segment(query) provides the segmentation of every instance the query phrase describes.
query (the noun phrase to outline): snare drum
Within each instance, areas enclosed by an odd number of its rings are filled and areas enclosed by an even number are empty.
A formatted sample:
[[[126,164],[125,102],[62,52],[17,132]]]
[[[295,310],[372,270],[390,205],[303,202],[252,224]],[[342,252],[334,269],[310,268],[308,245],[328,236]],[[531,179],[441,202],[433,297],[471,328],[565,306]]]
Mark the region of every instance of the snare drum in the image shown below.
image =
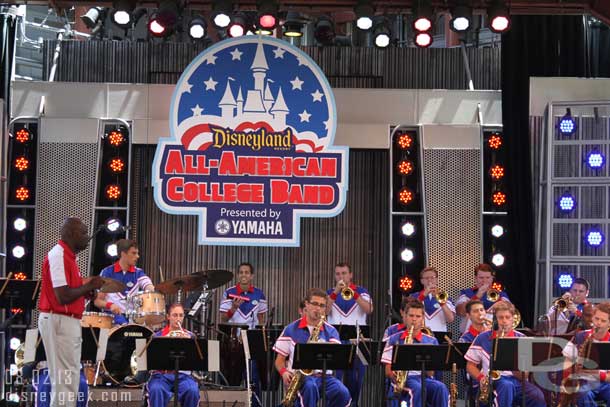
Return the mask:
[[[114,316],[110,314],[98,312],[84,312],[81,319],[81,327],[88,327],[108,329],[112,327]]]
[[[165,305],[165,299],[163,294],[158,292],[143,292],[135,295],[134,301],[136,306],[135,319],[134,319],[136,323],[143,324],[150,326],[156,325],[164,322],[166,314]]]

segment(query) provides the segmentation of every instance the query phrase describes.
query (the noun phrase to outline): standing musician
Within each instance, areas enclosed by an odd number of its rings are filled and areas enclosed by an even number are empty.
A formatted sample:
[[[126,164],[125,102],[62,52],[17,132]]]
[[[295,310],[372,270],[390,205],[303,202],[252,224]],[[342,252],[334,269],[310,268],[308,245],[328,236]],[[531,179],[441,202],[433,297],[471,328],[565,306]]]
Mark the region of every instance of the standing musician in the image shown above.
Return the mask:
[[[407,402],[409,406],[421,406],[421,371],[410,371],[407,373],[406,386],[402,391],[396,391],[396,377],[395,373],[391,368],[394,345],[399,345],[404,344],[408,339],[411,328],[413,328],[412,335],[412,343],[431,344],[438,345],[438,341],[435,337],[427,335],[422,332],[424,316],[424,305],[418,301],[403,301],[401,305],[401,315],[403,319],[404,331],[396,333],[389,338],[382,355],[381,361],[385,366],[385,374],[392,382],[388,399],[391,400],[391,405],[396,406],[403,402]],[[441,382],[429,376],[425,380],[426,390],[426,405],[434,407],[444,407],[448,405],[449,401],[449,393],[447,387]],[[398,401],[394,398],[398,392]]]
[[[65,220],[61,229],[61,238],[45,257],[42,266],[40,296],[38,306],[40,312],[38,322],[38,326],[44,346],[48,351],[46,355],[51,387],[51,407],[62,406],[73,407],[77,405],[79,385],[82,338],[81,319],[85,306],[85,296],[93,296],[93,290],[103,287],[104,280],[98,276],[83,281],[76,259],[76,254],[86,249],[89,243],[88,228],[79,218],[72,217]]]
[[[127,308],[127,297],[131,296],[141,291],[154,291],[154,286],[151,280],[141,268],[135,267],[139,258],[139,249],[136,241],[125,239],[120,239],[117,243],[117,251],[119,255],[118,261],[102,270],[100,276],[114,279],[120,281],[126,285],[126,289],[122,292],[114,293],[106,293],[98,292],[94,302],[97,307],[108,312],[114,313],[114,324],[122,325],[128,323],[125,313]]]
[[[589,282],[583,278],[575,278],[568,292],[564,293],[560,298],[554,301],[547,314],[548,320],[550,323],[551,331],[557,334],[564,334],[576,328],[581,319],[584,308],[588,303],[587,299],[589,292]]]
[[[490,329],[490,327],[486,318],[486,312],[482,301],[478,300],[471,300],[466,303],[466,310],[469,320],[471,323],[469,329],[461,335],[458,342],[467,343],[471,343],[481,333]]]
[[[356,286],[353,282],[353,273],[349,264],[345,262],[340,262],[335,265],[335,274],[336,286],[332,289],[328,290],[329,299],[327,308],[328,322],[334,325],[356,325],[361,326],[367,324],[366,317],[373,312],[373,306],[371,298],[368,292],[364,287]],[[365,367],[357,356],[353,364],[352,368],[348,370],[338,370],[336,374],[338,380],[343,380],[349,391],[352,398],[352,407],[357,407],[360,393],[364,379]]]
[[[146,386],[149,400],[149,406],[154,407],[166,407],[173,393],[175,377],[175,373],[171,372],[153,371],[149,380]],[[179,303],[175,303],[169,306],[167,317],[168,323],[166,327],[154,334],[155,337],[173,337],[194,338],[194,334],[182,328],[182,324],[185,316],[183,305]],[[200,396],[198,384],[188,371],[179,371],[178,395],[177,396],[182,407],[198,407]]]
[[[499,329],[480,333],[474,340],[465,356],[467,363],[466,369],[469,375],[479,383],[480,392],[486,389],[491,393],[492,387],[496,406],[512,406],[514,402],[520,403],[525,392],[527,407],[545,407],[546,403],[543,394],[540,389],[528,381],[525,382],[525,390],[521,385],[521,372],[498,371],[500,377],[496,380],[492,380],[493,384],[489,382],[489,372],[490,358],[496,350],[494,346],[496,338],[507,337],[523,337],[524,335],[513,330],[515,309],[513,305],[503,301],[495,305],[495,315]],[[483,401],[480,405],[487,405]]]
[[[582,347],[585,341],[600,342],[610,342],[610,301],[596,305],[593,317],[593,328],[577,333],[573,339],[563,348],[563,355],[568,358],[571,364],[576,363],[575,359],[581,356],[587,357],[588,355],[582,355]],[[585,384],[583,382],[580,387],[583,391],[579,392],[576,398],[576,402],[578,406],[597,406],[596,400],[604,401],[607,406],[610,402],[610,375],[608,371],[600,370],[583,370],[579,363],[576,368],[580,374],[590,374],[592,379]]]
[[[425,316],[425,326],[436,332],[447,332],[447,323],[453,322],[455,318],[455,307],[447,295],[446,291],[441,292],[438,286],[438,270],[434,267],[429,266],[420,271],[420,281],[423,287],[420,292],[412,293],[409,297],[415,298],[424,304]]]
[[[293,356],[296,343],[307,343],[316,326],[320,326],[318,342],[325,342],[340,343],[339,335],[335,328],[327,322],[322,322],[327,307],[328,297],[325,291],[318,288],[313,288],[308,291],[305,301],[305,307],[303,311],[303,317],[286,326],[272,349],[277,353],[275,366],[281,377],[285,386],[289,387],[295,375],[300,373],[292,369]],[[299,407],[315,407],[322,391],[322,380],[320,371],[315,371],[312,375],[304,377],[304,382],[298,391],[294,406]],[[326,394],[328,407],[345,407],[350,405],[350,395],[348,390],[339,380],[332,376],[326,376]]]
[[[465,307],[466,303],[470,300],[478,299],[482,302],[488,315],[487,318],[491,319],[495,306],[502,301],[510,301],[507,295],[504,291],[497,291],[492,289],[495,277],[495,273],[489,264],[479,264],[474,271],[476,287],[461,290],[460,295],[456,303],[456,308],[457,314],[463,318],[460,326],[461,332],[465,332],[468,328],[470,324],[469,320],[465,318],[467,314]]]

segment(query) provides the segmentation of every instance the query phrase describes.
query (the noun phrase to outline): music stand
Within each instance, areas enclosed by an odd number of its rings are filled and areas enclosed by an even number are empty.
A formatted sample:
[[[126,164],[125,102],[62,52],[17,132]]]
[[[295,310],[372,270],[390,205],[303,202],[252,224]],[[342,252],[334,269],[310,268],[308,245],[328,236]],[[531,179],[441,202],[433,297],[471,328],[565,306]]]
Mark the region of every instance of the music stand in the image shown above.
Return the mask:
[[[278,372],[273,367],[272,358],[268,358],[274,354],[272,349],[274,344],[284,328],[280,326],[273,326],[269,328],[258,328],[252,329],[247,330],[248,341],[252,358],[257,362],[257,368],[261,383],[261,390],[268,391],[275,391],[279,388],[280,378]]]
[[[452,339],[452,334],[451,332],[439,331],[433,331],[433,334],[434,336],[437,340],[439,344],[446,343],[447,343],[446,339],[445,338],[446,336],[450,338],[448,339]]]
[[[0,278],[0,306],[4,309],[11,309],[17,307],[21,307],[25,309],[30,309],[34,308],[38,292],[37,288],[39,284],[39,280],[20,280]]]
[[[151,337],[146,348],[146,364],[148,369],[153,370],[171,370],[175,373],[173,403],[174,407],[177,407],[178,399],[179,371],[184,370],[194,371],[201,370],[206,370],[207,364],[207,341],[203,339],[160,337]]]
[[[370,338],[370,326],[366,325],[346,325],[341,324],[332,326],[338,331],[341,341],[346,341],[357,338],[358,334],[357,332],[357,328],[360,329],[361,334],[360,337]]]
[[[322,394],[323,406],[326,406],[326,373],[327,369],[334,370],[346,370],[353,362],[353,358],[355,354],[355,346],[353,345],[320,342],[316,343],[297,343],[294,350],[294,359],[292,365],[293,369],[322,369]]]

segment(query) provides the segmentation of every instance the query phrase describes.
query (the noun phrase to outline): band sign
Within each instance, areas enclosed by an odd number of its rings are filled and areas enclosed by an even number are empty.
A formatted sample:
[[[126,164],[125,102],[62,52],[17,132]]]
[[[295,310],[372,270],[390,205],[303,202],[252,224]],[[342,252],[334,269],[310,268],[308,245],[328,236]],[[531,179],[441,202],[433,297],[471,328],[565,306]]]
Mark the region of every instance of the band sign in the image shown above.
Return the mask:
[[[283,41],[269,38],[240,38],[221,42],[200,54],[185,70],[175,89],[170,110],[170,130],[173,137],[160,139],[153,166],[154,198],[161,210],[174,214],[195,214],[199,216],[199,243],[223,245],[299,246],[300,217],[330,217],[340,213],[344,207],[347,188],[348,148],[333,146],[336,124],[336,108],[331,88],[319,67],[302,51]]]

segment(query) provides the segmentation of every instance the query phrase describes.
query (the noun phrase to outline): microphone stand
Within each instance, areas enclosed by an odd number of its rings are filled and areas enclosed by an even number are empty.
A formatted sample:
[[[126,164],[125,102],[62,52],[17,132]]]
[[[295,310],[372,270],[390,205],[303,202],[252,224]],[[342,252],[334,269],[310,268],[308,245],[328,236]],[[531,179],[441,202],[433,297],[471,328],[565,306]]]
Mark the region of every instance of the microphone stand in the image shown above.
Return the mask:
[[[381,337],[382,339],[385,332],[385,329],[389,328],[392,324],[393,314],[393,310],[391,305],[389,301],[384,304],[386,313],[386,317],[385,319],[384,326],[382,326],[382,332]],[[391,388],[391,384],[384,374],[384,380],[385,386],[384,384],[385,391],[383,392],[384,396],[383,405],[387,405],[389,388]],[[385,342],[383,342],[379,345],[384,345],[378,347],[377,358],[378,361],[381,360],[381,356],[385,347]],[[389,294],[388,297],[389,300]]]
[[[267,390],[271,392],[272,405],[274,406],[277,405],[276,400],[276,391],[272,387],[272,370],[273,366],[272,361],[272,355],[270,343],[271,341],[271,334],[270,329],[272,325],[274,317],[275,311],[275,306],[272,306],[267,319],[266,323],[263,327],[263,334],[265,339],[266,365],[266,374]]]

